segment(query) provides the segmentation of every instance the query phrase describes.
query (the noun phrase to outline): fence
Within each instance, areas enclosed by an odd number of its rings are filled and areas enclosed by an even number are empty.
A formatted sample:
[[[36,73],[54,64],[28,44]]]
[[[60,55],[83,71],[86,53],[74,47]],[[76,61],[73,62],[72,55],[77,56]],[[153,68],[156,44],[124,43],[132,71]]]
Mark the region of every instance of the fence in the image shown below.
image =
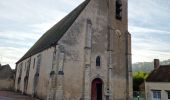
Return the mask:
[[[145,96],[145,92],[143,91],[134,91],[133,94],[133,100],[146,100]]]

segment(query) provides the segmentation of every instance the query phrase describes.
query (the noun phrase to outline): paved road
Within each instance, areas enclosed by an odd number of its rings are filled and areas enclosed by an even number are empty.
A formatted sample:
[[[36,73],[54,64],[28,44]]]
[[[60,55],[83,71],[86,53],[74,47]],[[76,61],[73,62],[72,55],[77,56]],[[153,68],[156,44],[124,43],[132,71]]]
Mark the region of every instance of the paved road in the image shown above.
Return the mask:
[[[19,93],[8,91],[0,91],[0,100],[39,100],[35,98],[33,98],[30,96],[23,95]]]
[[[17,100],[15,99],[5,97],[1,97],[0,95],[0,100]]]

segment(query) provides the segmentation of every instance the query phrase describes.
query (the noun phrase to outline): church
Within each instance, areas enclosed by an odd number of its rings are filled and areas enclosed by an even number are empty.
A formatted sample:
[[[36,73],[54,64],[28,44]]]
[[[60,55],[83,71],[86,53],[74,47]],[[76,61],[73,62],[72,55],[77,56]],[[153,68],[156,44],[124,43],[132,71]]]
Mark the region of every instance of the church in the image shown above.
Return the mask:
[[[43,100],[132,100],[132,79],[131,56],[131,36],[128,30],[128,0],[86,0],[65,17],[45,33],[26,53],[16,64],[15,90],[24,94],[30,95],[39,98]]]

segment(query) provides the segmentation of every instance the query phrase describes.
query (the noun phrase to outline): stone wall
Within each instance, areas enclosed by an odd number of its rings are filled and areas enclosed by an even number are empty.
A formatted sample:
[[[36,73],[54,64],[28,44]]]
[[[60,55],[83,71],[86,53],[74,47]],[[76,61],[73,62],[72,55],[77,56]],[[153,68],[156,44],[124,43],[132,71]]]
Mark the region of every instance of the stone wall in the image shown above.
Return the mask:
[[[1,66],[0,64],[0,90],[13,90],[14,88],[14,77],[15,73],[14,72],[10,67],[9,65],[5,65]]]
[[[145,82],[145,88],[146,100],[152,100],[152,95],[153,97],[152,92],[153,90],[157,90],[161,92],[161,100],[167,100],[168,94],[167,96],[167,91],[170,91],[170,83],[168,82]]]
[[[17,64],[17,71],[15,85],[15,89],[26,93],[31,95],[35,94],[39,97],[43,99],[53,100],[53,98],[57,98],[57,100],[90,100],[91,96],[91,91],[92,81],[97,78],[100,78],[103,82],[103,100],[105,100],[108,96],[110,100],[128,100],[128,92],[131,92],[131,80],[127,81],[132,77],[128,74],[131,74],[131,51],[130,40],[131,38],[129,33],[127,33],[127,0],[122,0],[123,8],[122,20],[115,20],[115,0],[91,0],[87,6],[81,13],[75,21],[64,35],[59,41],[58,44],[51,47],[39,53],[32,56]],[[41,54],[41,58],[40,69],[37,75],[37,57]],[[99,67],[96,66],[96,59],[99,55],[101,62]],[[27,90],[24,91],[25,83],[24,81],[27,76],[28,80]],[[35,76],[39,76],[35,90]],[[30,64],[29,69],[26,63],[30,60]],[[29,75],[27,75],[27,70],[29,71]]]

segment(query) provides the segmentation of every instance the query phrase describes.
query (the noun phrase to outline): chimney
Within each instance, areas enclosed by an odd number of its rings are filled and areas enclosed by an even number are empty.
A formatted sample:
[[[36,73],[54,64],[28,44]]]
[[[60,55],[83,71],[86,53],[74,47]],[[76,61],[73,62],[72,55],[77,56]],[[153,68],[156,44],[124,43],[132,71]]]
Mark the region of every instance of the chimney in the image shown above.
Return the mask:
[[[158,69],[160,67],[160,63],[159,59],[154,59],[154,69]]]

